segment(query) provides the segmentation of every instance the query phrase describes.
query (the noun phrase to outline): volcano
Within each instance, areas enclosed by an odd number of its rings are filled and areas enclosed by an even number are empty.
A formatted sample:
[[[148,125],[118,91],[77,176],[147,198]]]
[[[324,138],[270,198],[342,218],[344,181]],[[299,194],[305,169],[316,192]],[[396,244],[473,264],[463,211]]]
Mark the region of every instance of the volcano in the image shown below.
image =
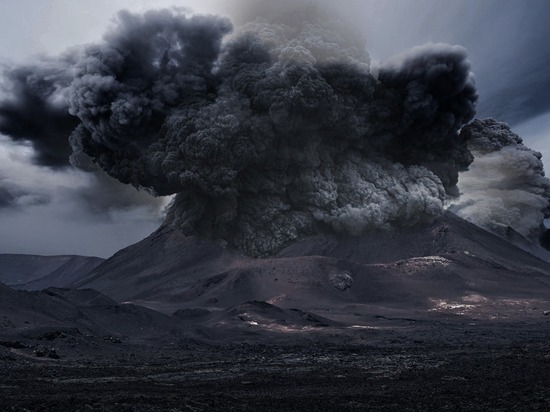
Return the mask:
[[[458,44],[438,43],[440,36],[421,36],[430,41],[384,61],[373,60],[365,48],[366,19],[356,29],[339,16],[338,9],[296,0],[276,7],[250,6],[236,25],[223,16],[196,14],[180,7],[143,12],[119,11],[102,40],[23,64],[4,64],[0,100],[0,131],[10,144],[24,143],[29,151],[23,161],[51,168],[56,179],[15,169],[0,178],[0,208],[15,208],[40,220],[42,203],[68,222],[79,216],[91,216],[87,224],[120,223],[119,210],[139,224],[151,201],[103,185],[105,175],[157,197],[173,196],[161,227],[145,239],[120,251],[107,260],[78,256],[47,257],[0,255],[0,400],[7,410],[550,410],[549,374],[550,368],[550,253],[536,245],[550,236],[543,222],[550,217],[550,180],[545,176],[541,153],[531,149],[504,122],[475,118],[478,93],[467,50]],[[14,229],[31,235],[48,226],[26,222]],[[501,77],[496,69],[486,90],[514,76]],[[427,23],[449,13],[427,13],[418,8]],[[522,111],[523,96],[511,98],[512,111]],[[86,254],[93,233],[81,231]],[[487,55],[496,56],[483,32]],[[77,178],[90,182],[79,187]]]
[[[70,286],[77,288],[93,288],[120,302],[129,302],[170,314],[174,312],[201,314],[197,319],[201,321],[247,302],[265,302],[269,307],[284,310],[294,309],[323,316],[334,322],[360,325],[374,314],[382,316],[392,315],[430,317],[444,315],[466,315],[488,319],[540,315],[540,310],[532,309],[550,306],[550,264],[498,237],[448,212],[428,225],[397,231],[378,231],[355,237],[328,234],[303,239],[279,251],[275,256],[259,259],[247,257],[216,242],[182,234],[178,229],[165,225],[144,240],[120,251],[99,265],[82,280]]]

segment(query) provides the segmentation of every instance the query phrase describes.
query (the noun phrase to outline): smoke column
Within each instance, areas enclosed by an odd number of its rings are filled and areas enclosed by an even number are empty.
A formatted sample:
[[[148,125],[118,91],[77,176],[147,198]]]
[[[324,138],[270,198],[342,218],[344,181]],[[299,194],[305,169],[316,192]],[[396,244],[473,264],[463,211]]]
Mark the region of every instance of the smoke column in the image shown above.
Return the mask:
[[[217,239],[252,256],[269,255],[296,238],[329,230],[357,235],[367,230],[407,226],[427,221],[441,214],[447,197],[457,195],[458,172],[466,170],[473,159],[459,130],[474,117],[477,97],[465,50],[458,46],[431,44],[416,48],[372,72],[360,38],[320,10],[304,7],[275,20],[258,19],[235,30],[227,19],[211,16],[186,16],[176,11],[164,10],[137,15],[126,12],[118,13],[118,26],[104,36],[104,41],[80,51],[69,65],[66,58],[59,61],[60,76],[48,77],[47,87],[32,91],[44,108],[56,107],[76,125],[70,134],[73,164],[78,165],[84,153],[112,177],[159,195],[178,194],[165,222],[179,227],[185,232]],[[0,109],[0,118],[9,125],[29,102],[10,100],[0,104],[17,110]],[[41,146],[31,133],[14,133],[6,125],[3,130],[14,138],[26,134],[42,157]]]

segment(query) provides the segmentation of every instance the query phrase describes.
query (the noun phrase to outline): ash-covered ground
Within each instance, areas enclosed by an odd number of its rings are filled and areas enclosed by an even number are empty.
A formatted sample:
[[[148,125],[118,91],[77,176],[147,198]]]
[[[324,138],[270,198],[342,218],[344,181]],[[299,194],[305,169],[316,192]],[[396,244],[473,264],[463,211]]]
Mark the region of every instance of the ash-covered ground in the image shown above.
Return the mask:
[[[522,411],[547,410],[550,405],[550,362],[548,336],[549,324],[546,320],[527,325],[522,322],[512,324],[445,321],[421,322],[395,320],[387,330],[357,331],[332,343],[317,341],[314,334],[306,339],[293,339],[287,344],[264,344],[216,345],[181,340],[172,347],[134,347],[121,343],[107,342],[115,348],[82,358],[40,359],[23,357],[24,350],[2,351],[0,393],[4,410],[171,410],[175,411],[232,410],[514,410]]]
[[[440,410],[547,410],[550,406],[550,287],[549,264],[452,214],[446,214],[429,225],[397,233],[366,235],[358,238],[316,237],[299,242],[268,259],[253,259],[209,242],[162,228],[148,239],[121,251],[86,274],[75,274],[71,281],[82,289],[50,288],[40,291],[17,291],[0,284],[0,397],[4,410]]]

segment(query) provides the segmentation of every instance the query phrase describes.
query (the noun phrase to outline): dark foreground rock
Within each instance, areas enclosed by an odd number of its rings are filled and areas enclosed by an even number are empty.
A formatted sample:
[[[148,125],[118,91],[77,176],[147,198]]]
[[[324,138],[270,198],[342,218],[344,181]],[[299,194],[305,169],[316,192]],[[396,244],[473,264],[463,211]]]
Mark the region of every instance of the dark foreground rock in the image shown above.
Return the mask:
[[[370,343],[360,344],[296,343],[292,345],[247,344],[213,345],[195,341],[180,341],[176,348],[163,348],[156,346],[127,349],[116,354],[99,355],[92,358],[53,359],[24,357],[17,349],[0,348],[6,356],[0,356],[0,395],[2,410],[159,411],[257,410],[270,411],[320,410],[479,411],[495,410],[510,411],[545,411],[550,409],[550,345],[548,325],[498,324],[476,325],[440,324],[435,334],[418,328],[373,333]]]

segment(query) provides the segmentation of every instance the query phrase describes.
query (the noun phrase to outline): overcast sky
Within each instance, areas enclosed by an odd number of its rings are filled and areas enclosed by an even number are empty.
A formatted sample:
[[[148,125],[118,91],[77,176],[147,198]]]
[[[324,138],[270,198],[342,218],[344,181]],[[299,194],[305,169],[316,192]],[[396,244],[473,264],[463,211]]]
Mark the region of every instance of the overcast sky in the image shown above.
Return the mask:
[[[368,50],[374,61],[385,59],[408,48],[428,42],[444,42],[462,45],[468,49],[480,96],[478,117],[492,116],[509,123],[525,140],[527,145],[543,153],[546,164],[550,168],[550,100],[547,96],[550,86],[550,53],[548,19],[550,15],[550,0],[357,0],[326,3],[356,25],[365,35]],[[162,211],[169,199],[155,199],[147,194],[119,184],[105,175],[85,173],[69,169],[56,170],[32,164],[32,149],[20,143],[15,144],[5,137],[0,137],[0,253],[79,254],[108,257],[119,249],[143,238],[157,228],[162,218]],[[251,1],[181,0],[0,0],[0,64],[17,64],[29,61],[37,54],[56,55],[71,47],[97,41],[112,23],[113,16],[120,8],[142,13],[148,9],[176,6],[202,13],[220,13],[241,21]],[[285,1],[278,1],[277,6],[284,7]]]

